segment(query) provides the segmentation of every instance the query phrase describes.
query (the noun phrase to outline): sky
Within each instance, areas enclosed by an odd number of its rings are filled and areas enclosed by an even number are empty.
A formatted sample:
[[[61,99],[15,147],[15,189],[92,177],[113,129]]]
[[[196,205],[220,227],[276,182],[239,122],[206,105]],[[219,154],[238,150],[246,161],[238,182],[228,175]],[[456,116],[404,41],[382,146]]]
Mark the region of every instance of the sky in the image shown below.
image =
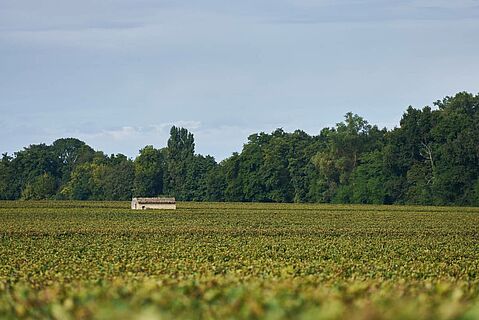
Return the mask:
[[[121,153],[133,158],[144,145],[165,146],[172,125],[185,127],[194,133],[197,153],[212,155],[221,160],[240,150],[250,134],[282,128],[287,131],[301,129],[311,134],[318,134],[322,128],[334,126],[349,111],[359,114],[373,124],[390,128],[396,127],[407,106],[422,107],[461,91],[479,93],[479,0],[241,0],[81,0],[0,0],[0,152],[13,153],[31,144],[50,143],[61,137],[75,137],[108,154]]]

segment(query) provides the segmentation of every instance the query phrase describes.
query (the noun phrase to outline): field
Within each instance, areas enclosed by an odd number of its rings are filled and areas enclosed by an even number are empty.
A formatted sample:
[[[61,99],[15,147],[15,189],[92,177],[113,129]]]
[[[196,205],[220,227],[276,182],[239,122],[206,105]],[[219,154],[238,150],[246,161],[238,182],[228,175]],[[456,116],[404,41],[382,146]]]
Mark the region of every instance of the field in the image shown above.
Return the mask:
[[[404,206],[342,206],[324,205],[180,203],[177,211],[130,211],[126,202],[0,202],[0,318],[109,319],[165,319],[252,318],[281,319],[285,318],[318,319],[479,319],[479,208],[408,207]]]

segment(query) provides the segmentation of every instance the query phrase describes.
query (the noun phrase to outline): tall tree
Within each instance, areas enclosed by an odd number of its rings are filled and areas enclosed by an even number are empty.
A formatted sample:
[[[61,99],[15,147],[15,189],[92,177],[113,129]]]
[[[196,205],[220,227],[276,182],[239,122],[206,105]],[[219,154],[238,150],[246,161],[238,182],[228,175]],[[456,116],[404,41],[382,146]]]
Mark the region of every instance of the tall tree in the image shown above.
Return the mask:
[[[20,195],[28,184],[34,183],[37,178],[45,174],[49,174],[56,179],[59,179],[59,174],[60,164],[51,147],[44,144],[39,144],[37,145],[31,145],[23,150],[15,153],[15,157],[11,162],[11,168],[15,173],[11,182],[17,189],[14,193]]]
[[[434,182],[433,189],[435,204],[474,204],[475,184],[479,174],[479,96],[463,92],[451,97],[447,97],[441,101],[437,101],[435,105],[439,108],[437,112],[437,125],[430,131],[435,141]]]
[[[188,182],[187,177],[188,169],[194,160],[194,149],[195,147],[193,134],[186,129],[173,126],[170,131],[170,137],[167,144],[166,157],[166,166],[167,170],[165,176],[165,185],[166,193],[175,196],[181,200],[187,200],[191,199],[191,195],[187,187]]]
[[[289,160],[288,156],[291,146],[288,142],[288,135],[281,129],[277,129],[271,134],[271,138],[264,147],[262,163],[260,170],[260,175],[262,182],[266,200],[274,202],[292,202],[294,198],[294,188],[291,182],[291,176],[289,170]]]
[[[12,200],[18,198],[20,195],[20,187],[17,182],[15,178],[15,173],[14,169],[12,165],[12,157],[5,153],[4,153],[0,161],[0,200]]]
[[[91,147],[87,145],[82,141],[78,139],[72,138],[62,138],[54,141],[51,148],[54,155],[58,159],[59,167],[59,176],[61,184],[65,184],[70,178],[71,173],[75,168],[76,166],[86,162],[90,162],[94,159],[95,151]]]
[[[150,145],[140,150],[140,154],[135,160],[134,194],[137,196],[157,196],[163,193],[163,183],[165,167],[165,159],[163,152]]]
[[[347,188],[343,188],[341,193],[337,194],[340,187],[348,185],[350,176],[359,163],[360,156],[364,153],[372,151],[377,149],[381,146],[385,129],[379,130],[376,126],[372,126],[360,116],[348,112],[345,116],[345,121],[337,124],[335,128],[328,129],[324,129],[321,134],[327,142],[325,149],[320,151],[314,156],[312,160],[319,172],[319,181],[316,182],[320,197],[318,200],[324,202],[329,202],[333,200],[341,202],[349,202],[351,195]]]

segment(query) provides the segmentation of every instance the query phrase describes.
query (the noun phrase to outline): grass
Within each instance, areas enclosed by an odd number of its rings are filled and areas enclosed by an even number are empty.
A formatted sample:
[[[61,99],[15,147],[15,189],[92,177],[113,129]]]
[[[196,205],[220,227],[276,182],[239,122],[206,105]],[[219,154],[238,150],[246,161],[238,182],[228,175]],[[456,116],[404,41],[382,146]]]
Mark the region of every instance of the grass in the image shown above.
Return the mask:
[[[295,204],[259,204],[179,203],[177,211],[130,211],[126,202],[19,202],[0,202],[0,318],[113,319],[162,319],[255,318],[276,319],[289,318],[320,319],[479,319],[479,208],[388,206],[350,206]]]

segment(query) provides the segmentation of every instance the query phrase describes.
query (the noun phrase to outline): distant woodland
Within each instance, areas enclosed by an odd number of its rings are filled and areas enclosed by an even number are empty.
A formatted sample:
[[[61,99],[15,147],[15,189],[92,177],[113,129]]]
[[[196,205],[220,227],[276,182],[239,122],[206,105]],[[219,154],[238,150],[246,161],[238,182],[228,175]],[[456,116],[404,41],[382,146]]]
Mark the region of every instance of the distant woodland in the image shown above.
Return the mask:
[[[409,107],[405,112],[398,126],[391,130],[381,129],[355,114],[349,113],[335,127],[322,129],[318,135],[312,136],[300,130],[289,133],[279,129],[269,134],[263,132],[250,135],[241,152],[217,163],[213,157],[196,154],[193,135],[184,128],[172,127],[166,148],[156,149],[152,146],[145,146],[134,160],[121,154],[109,155],[96,151],[78,139],[70,138],[56,140],[52,145],[40,144],[27,147],[11,155],[3,154],[0,164],[0,199],[67,199],[90,200],[127,200],[134,196],[170,195],[184,201],[307,202],[332,203],[455,205],[479,205],[479,95],[462,92],[434,103],[435,108],[427,107],[420,109]]]

